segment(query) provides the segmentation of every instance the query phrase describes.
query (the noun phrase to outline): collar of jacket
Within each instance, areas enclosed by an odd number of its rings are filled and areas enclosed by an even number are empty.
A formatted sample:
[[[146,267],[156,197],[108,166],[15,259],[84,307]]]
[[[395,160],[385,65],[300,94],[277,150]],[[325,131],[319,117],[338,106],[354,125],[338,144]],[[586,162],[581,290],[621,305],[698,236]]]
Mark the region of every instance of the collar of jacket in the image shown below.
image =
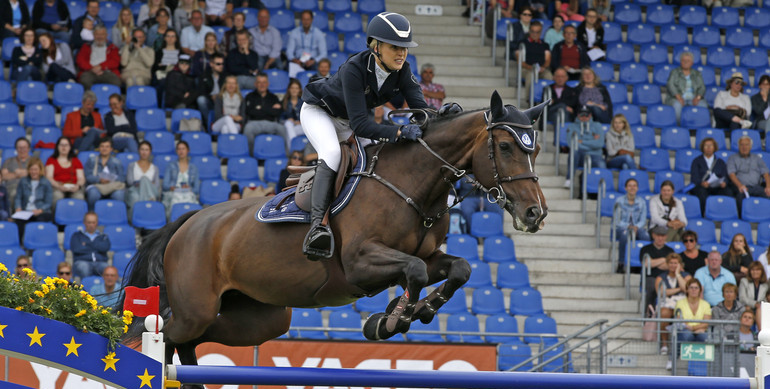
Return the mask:
[[[377,83],[377,78],[375,72],[375,66],[377,66],[374,54],[370,51],[367,55],[368,56],[367,69],[367,78],[366,76],[367,87],[374,95],[378,95],[379,89]],[[387,77],[390,78],[390,75]],[[386,81],[387,84],[387,78]]]

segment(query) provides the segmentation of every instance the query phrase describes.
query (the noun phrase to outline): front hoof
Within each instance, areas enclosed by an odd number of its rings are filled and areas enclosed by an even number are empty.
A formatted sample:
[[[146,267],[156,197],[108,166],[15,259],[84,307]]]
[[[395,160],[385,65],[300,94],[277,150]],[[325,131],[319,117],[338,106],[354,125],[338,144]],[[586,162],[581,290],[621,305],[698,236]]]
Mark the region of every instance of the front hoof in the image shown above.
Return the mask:
[[[369,340],[382,340],[387,339],[395,335],[395,332],[388,332],[385,328],[385,324],[387,320],[388,315],[384,313],[375,313],[370,316],[366,321],[363,328],[363,333],[365,337]]]

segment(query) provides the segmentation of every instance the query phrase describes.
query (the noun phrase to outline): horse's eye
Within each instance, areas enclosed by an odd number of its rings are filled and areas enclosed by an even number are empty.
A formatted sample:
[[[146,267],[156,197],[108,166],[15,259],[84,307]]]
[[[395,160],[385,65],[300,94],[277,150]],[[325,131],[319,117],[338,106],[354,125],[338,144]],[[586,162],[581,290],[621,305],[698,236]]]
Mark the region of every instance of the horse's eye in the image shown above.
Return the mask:
[[[511,153],[512,147],[510,143],[508,142],[502,142],[499,144],[499,148],[501,152]]]

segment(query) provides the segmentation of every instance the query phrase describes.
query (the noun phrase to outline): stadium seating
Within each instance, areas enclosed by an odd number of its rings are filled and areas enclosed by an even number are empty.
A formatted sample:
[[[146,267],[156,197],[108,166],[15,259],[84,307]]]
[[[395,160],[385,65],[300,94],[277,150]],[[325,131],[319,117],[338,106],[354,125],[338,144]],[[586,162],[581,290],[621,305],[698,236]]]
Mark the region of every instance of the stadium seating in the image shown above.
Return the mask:
[[[366,34],[362,32],[349,32],[344,35],[344,51],[349,54],[353,54],[362,51],[366,49]]]
[[[14,149],[16,140],[21,137],[26,137],[26,132],[22,127],[13,125],[8,125],[0,127],[0,149]]]
[[[57,228],[53,223],[45,222],[30,222],[25,225],[23,243],[24,248],[31,250],[54,248],[58,248]]]
[[[472,236],[479,238],[484,238],[503,234],[503,222],[502,217],[500,214],[492,212],[476,212],[472,214],[471,223],[471,227],[470,232]]]
[[[693,67],[700,72],[703,79],[705,85],[708,86],[715,85],[716,81],[715,72],[713,67],[706,65],[699,65]]]
[[[623,114],[631,126],[642,124],[641,119],[641,112],[639,107],[635,105],[629,104],[620,104],[613,108],[614,114]]]
[[[622,3],[615,6],[614,13],[614,17],[613,21],[623,25],[627,25],[636,23],[640,23],[642,19],[642,15],[641,8],[639,5],[632,3]]]
[[[103,112],[109,112],[109,96],[116,93],[121,94],[120,87],[114,85],[108,84],[92,84],[91,90],[96,94],[97,100],[95,104],[96,108]]]
[[[682,108],[681,117],[681,126],[690,129],[710,127],[711,121],[708,108],[697,106],[687,106]]]
[[[524,333],[535,334],[557,334],[557,325],[555,320],[543,314],[537,314],[527,318],[524,323]],[[541,343],[541,337],[530,336],[524,338],[525,343]],[[544,343],[550,343],[546,338],[542,338]],[[549,341],[553,343],[553,338]]]
[[[226,135],[220,135],[217,139],[217,155],[221,158],[249,157],[249,154],[247,138],[241,134],[228,134]]]
[[[64,238],[62,246],[64,250],[70,250],[71,237],[75,232],[80,231],[84,231],[85,229],[84,225],[81,223],[77,224],[70,224],[65,226],[64,231]]]
[[[656,105],[648,105],[647,107],[647,125],[652,127],[661,128],[676,126],[676,116],[674,108],[670,105],[658,104]],[[647,105],[642,103],[636,103],[642,105]],[[660,147],[664,147],[662,143]]]
[[[223,202],[228,200],[230,190],[230,186],[227,182],[220,180],[203,180],[201,184],[200,195],[200,202],[204,205],[211,205]]]
[[[588,173],[586,189],[588,193],[598,193],[600,183],[602,179],[603,179],[608,190],[614,190],[615,188],[613,174],[611,169],[603,168],[591,168],[590,172]]]
[[[139,157],[138,153],[125,152],[121,152],[121,153],[116,154],[116,158],[120,161],[125,171],[125,169],[127,169],[129,164],[133,162],[139,161]]]
[[[639,193],[649,193],[650,191],[649,178],[647,172],[642,170],[625,169],[620,171],[618,178],[618,192],[625,194],[625,183],[628,179],[632,178],[636,179],[638,183]]]
[[[752,241],[751,227],[750,223],[745,221],[735,219],[733,220],[724,220],[721,225],[721,230],[719,243],[723,245],[730,245],[731,242],[734,236],[739,233],[743,234],[746,239],[746,243],[751,245]]]
[[[166,215],[164,206],[161,202],[155,201],[139,201],[134,204],[132,211],[132,223],[135,228],[143,228],[149,230],[155,230],[163,227],[166,223]]]
[[[352,7],[351,0],[325,0],[324,3],[323,8],[326,12],[335,13],[347,12],[351,11]]]
[[[473,292],[471,308],[471,311],[476,314],[492,314],[505,313],[503,294],[500,290],[494,287],[488,286],[489,287],[476,288]]]
[[[707,52],[707,56],[706,61],[709,66],[720,67],[727,67],[735,65],[735,56],[731,48],[725,48],[720,46],[718,47],[710,47]]]
[[[611,100],[613,104],[627,103],[627,89],[625,84],[621,83],[609,82],[605,82],[604,85],[608,92]]]
[[[638,125],[631,128],[634,139],[634,143],[636,148],[640,149],[652,147],[657,147],[655,137],[655,130],[651,127]]]
[[[191,158],[191,163],[197,167],[198,169],[199,178],[202,180],[215,179],[222,179],[221,170],[221,163],[220,159],[212,156],[197,156]],[[229,159],[232,161],[233,159]]]
[[[672,46],[685,45],[689,43],[688,41],[687,28],[676,24],[668,24],[660,26],[660,43],[667,46]]]
[[[734,197],[713,195],[707,198],[705,209],[705,217],[710,220],[717,221],[723,221],[738,218],[737,206]]]
[[[290,151],[304,151],[305,148],[309,142],[307,137],[304,135],[299,135],[291,139],[290,144]]]
[[[269,84],[269,92],[281,94],[286,93],[288,86],[290,80],[287,72],[282,70],[272,69],[267,71],[267,73]]]
[[[227,164],[227,175],[228,180],[233,181],[259,179],[259,174],[257,160],[249,157],[243,157],[239,158],[229,158]]]
[[[688,222],[694,219],[702,218],[699,199],[695,196],[686,194],[681,194],[681,193],[676,196],[682,202],[685,210],[685,214],[688,219]]]
[[[173,161],[177,161],[178,157],[175,155],[170,155],[156,155],[153,160],[153,164],[154,164],[158,167],[159,175],[161,179],[164,177],[166,169],[169,163]]]
[[[16,102],[19,106],[24,106],[36,104],[48,104],[47,87],[45,83],[38,81],[26,81],[17,83]]]
[[[757,231],[757,237],[756,242],[758,245],[767,247],[770,243],[770,221],[764,221],[759,223],[758,222]]]
[[[329,336],[331,339],[348,340],[365,340],[361,331],[361,318],[359,313],[354,311],[352,310],[340,310],[331,312],[329,316],[329,327],[332,328],[356,329],[358,331],[329,331]]]
[[[602,24],[604,31],[604,43],[607,44],[621,42],[622,38],[622,28],[620,24],[611,22],[604,22]]]
[[[478,254],[478,243],[476,239],[468,235],[460,234],[447,235],[446,248],[446,253],[452,255],[461,257],[469,261],[474,261],[479,259]]]
[[[12,88],[11,84],[7,81],[3,81],[1,76],[0,78],[0,102],[13,102]]]
[[[88,206],[85,200],[75,199],[61,199],[56,202],[54,220],[57,225],[65,225],[82,223],[85,215],[88,210]]]
[[[127,272],[126,271],[129,265],[131,260],[135,254],[135,251],[131,250],[127,251],[118,251],[114,253],[113,260],[113,265],[118,271],[119,277],[123,277]]]
[[[749,29],[760,30],[765,28],[770,27],[770,11],[766,8],[748,7],[744,9],[744,24],[745,28]]]
[[[19,241],[18,228],[16,224],[12,222],[4,221],[0,221],[0,248],[14,247],[18,247],[20,242]]]
[[[699,149],[701,144],[703,140],[707,138],[711,138],[717,143],[718,149],[722,150],[726,147],[726,143],[724,130],[711,128],[705,128],[696,130],[696,134],[695,147]]]
[[[57,265],[65,259],[64,253],[57,247],[53,247],[51,248],[42,248],[34,250],[32,257],[32,265],[37,273],[41,276],[45,277],[48,276],[52,277],[56,276]]]
[[[721,45],[721,41],[719,28],[703,25],[704,26],[699,26],[693,29],[693,45],[696,45],[706,47],[719,46]]]
[[[478,318],[472,314],[466,313],[456,313],[450,315],[447,319],[447,332],[480,332],[480,327]],[[481,336],[475,335],[447,334],[446,337],[448,341],[462,343],[483,343]]]
[[[619,78],[620,82],[626,84],[631,84],[648,83],[648,78],[646,69],[646,65],[638,64],[632,62],[627,62],[620,65]]]
[[[693,64],[697,66],[701,64],[700,47],[688,45],[684,45],[674,46],[673,55],[673,63],[679,66],[682,52],[689,52],[693,54]]]
[[[359,0],[357,10],[359,13],[369,15],[369,21],[376,15],[386,10],[384,0]]]
[[[201,120],[202,125],[205,127],[205,122],[204,124],[202,120],[200,111],[196,109],[180,108],[182,109],[173,109],[171,117],[171,130],[175,133],[179,132],[179,125],[182,119],[196,119]]]
[[[323,327],[323,322],[321,313],[314,309],[310,309],[294,308],[291,321],[291,327]],[[327,339],[327,338],[323,331],[303,330],[297,330],[293,329],[288,332],[292,338],[302,337],[308,339]]]
[[[468,310],[466,297],[465,293],[463,289],[459,289],[459,290],[455,292],[453,296],[440,308],[442,313],[450,313],[467,312]]]
[[[489,316],[485,320],[485,333],[497,333],[502,335],[486,335],[484,340],[488,343],[503,343],[513,341],[518,341],[518,337],[506,336],[501,334],[510,334],[518,332],[518,325],[517,321],[514,317],[507,314],[498,314]]]
[[[651,25],[639,23],[640,24],[629,25],[627,28],[627,42],[639,45],[650,44],[655,42],[655,27]]]
[[[514,315],[520,315],[529,316],[543,313],[542,302],[542,298],[540,292],[535,289],[526,287],[514,290],[511,294],[510,299],[510,313]]]
[[[660,138],[661,144],[661,148],[671,150],[686,149],[690,149],[691,147],[690,135],[688,130],[676,127],[668,127],[662,129]]]
[[[2,44],[2,60],[7,63],[11,63],[13,49],[16,47],[21,46],[20,40],[16,37],[8,37],[3,39]]]
[[[132,86],[127,88],[126,101],[126,108],[132,110],[147,108],[157,108],[158,106],[156,88],[149,86]]]
[[[646,10],[646,22],[653,25],[661,26],[661,36],[663,35],[662,32],[664,28],[670,25],[675,25],[674,14],[674,10],[673,6],[669,5],[660,4],[656,4],[653,6],[648,6]],[[685,36],[686,39],[686,33]]]
[[[696,27],[708,24],[707,23],[707,13],[705,8],[700,6],[684,6],[679,8],[679,24],[688,27]]]
[[[123,202],[111,200],[98,200],[93,207],[98,217],[100,225],[108,226],[109,225],[119,225],[128,224],[127,212],[125,203]]]
[[[368,296],[358,299],[355,303],[355,309],[360,312],[370,312],[372,313],[382,311],[389,303],[389,293],[387,289],[374,296],[368,297]]]
[[[182,134],[181,140],[186,141],[189,146],[189,156],[212,156],[212,141],[211,136],[204,132],[187,132]]]
[[[727,28],[739,26],[740,22],[739,17],[739,9],[732,7],[714,7],[711,11],[711,25],[720,28]]]
[[[633,103],[639,105],[647,106],[661,104],[661,94],[659,86],[652,84],[638,84],[634,85],[633,94]],[[650,111],[648,107],[648,112]]]
[[[739,27],[735,27],[727,30],[725,37],[725,42],[727,47],[734,48],[746,48],[754,46],[753,33],[751,29]]]
[[[486,262],[478,261],[469,261],[471,269],[471,274],[470,278],[463,287],[474,288],[487,287],[492,285],[492,282],[490,266]]]
[[[155,131],[166,131],[166,125],[165,110],[149,108],[147,109],[140,109],[136,111],[135,118],[138,131],[148,132]]]
[[[519,341],[515,341],[511,342],[510,340],[505,343],[498,346],[498,369],[504,371],[511,369],[529,359],[532,352],[530,346],[524,344]],[[527,371],[532,368],[532,362],[530,361],[518,368],[516,371]]]
[[[194,210],[198,210],[202,209],[201,205],[196,203],[177,203],[172,206],[170,216],[170,222],[174,221],[186,213]]]
[[[125,225],[115,225],[105,226],[104,233],[109,237],[110,243],[110,251],[136,251],[136,237],[134,228],[127,224]]]
[[[56,112],[54,107],[48,104],[35,104],[26,106],[24,114],[24,123],[25,127],[50,126],[56,126],[55,116]]]
[[[662,149],[653,148],[641,149],[639,164],[639,168],[655,172],[663,170],[670,170],[670,165],[667,151]]]
[[[611,63],[620,64],[632,62],[634,61],[634,48],[632,44],[625,43],[619,42],[615,42],[617,43],[608,44],[607,49],[606,60]]]
[[[18,117],[19,107],[14,103],[9,102],[0,103],[0,125],[4,126],[11,125],[19,125]]]
[[[5,264],[7,268],[11,269],[15,267],[16,259],[17,261],[18,256],[27,254],[24,250],[19,247],[10,246],[12,247],[0,247],[0,263]]]
[[[157,131],[146,134],[144,139],[149,142],[152,146],[153,155],[158,156],[158,155],[175,154],[175,146],[174,135],[171,133],[163,131]]]
[[[659,193],[661,185],[665,181],[671,181],[674,186],[675,192],[680,192],[685,186],[684,174],[673,171],[658,171],[655,175],[654,182],[653,193]]]
[[[120,2],[106,1],[102,1],[100,5],[99,15],[107,27],[110,28],[117,22],[122,5]]]
[[[768,59],[767,52],[763,49],[759,49],[752,47],[748,48],[741,49],[740,60],[740,65],[744,67],[753,68],[759,68],[768,66]],[[755,83],[757,82],[755,79]]]
[[[506,288],[515,290],[518,289],[530,287],[528,269],[526,265],[514,261],[509,263],[501,263],[498,267],[496,284],[498,288]]]
[[[415,333],[415,331],[429,331],[440,332],[440,327],[439,320],[435,319],[428,324],[424,324],[419,321],[411,322],[410,329],[406,334],[407,341],[418,342],[428,342],[441,343],[445,342],[444,338],[439,333],[427,334],[423,334]]]
[[[748,222],[764,222],[770,220],[770,204],[770,200],[757,197],[753,197],[749,199],[746,199],[742,202],[741,219]]]
[[[493,262],[500,263],[512,261],[516,261],[515,249],[513,240],[506,236],[502,235],[500,236],[495,236],[484,239],[483,250],[483,258],[485,262]]]
[[[288,163],[288,159],[284,157],[280,158],[274,158],[268,159],[264,161],[264,174],[263,181],[270,183],[277,183],[280,179],[280,174],[282,170],[286,167]]]
[[[738,150],[738,143],[740,138],[746,136],[750,137],[752,141],[751,153],[761,152],[761,141],[759,131],[749,129],[751,130],[736,130],[732,131],[730,136],[731,142],[730,149],[736,151]]]
[[[285,142],[282,136],[266,134],[260,134],[255,137],[253,151],[254,158],[260,160],[264,160],[272,158],[286,157]]]

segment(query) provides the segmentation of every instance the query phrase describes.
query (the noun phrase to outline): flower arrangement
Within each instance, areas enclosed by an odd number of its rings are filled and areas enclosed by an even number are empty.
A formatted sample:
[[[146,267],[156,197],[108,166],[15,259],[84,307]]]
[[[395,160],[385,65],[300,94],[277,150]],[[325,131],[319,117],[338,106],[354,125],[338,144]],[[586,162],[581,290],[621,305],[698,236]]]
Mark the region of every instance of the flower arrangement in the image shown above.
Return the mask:
[[[113,351],[121,336],[126,333],[133,319],[133,313],[129,311],[123,311],[121,316],[112,313],[112,308],[100,306],[94,297],[82,289],[82,285],[70,285],[65,279],[47,277],[43,280],[30,268],[23,269],[23,273],[20,277],[10,273],[4,265],[0,262],[0,306],[6,307],[34,314],[69,324],[84,332],[93,332],[108,339],[110,351]]]

